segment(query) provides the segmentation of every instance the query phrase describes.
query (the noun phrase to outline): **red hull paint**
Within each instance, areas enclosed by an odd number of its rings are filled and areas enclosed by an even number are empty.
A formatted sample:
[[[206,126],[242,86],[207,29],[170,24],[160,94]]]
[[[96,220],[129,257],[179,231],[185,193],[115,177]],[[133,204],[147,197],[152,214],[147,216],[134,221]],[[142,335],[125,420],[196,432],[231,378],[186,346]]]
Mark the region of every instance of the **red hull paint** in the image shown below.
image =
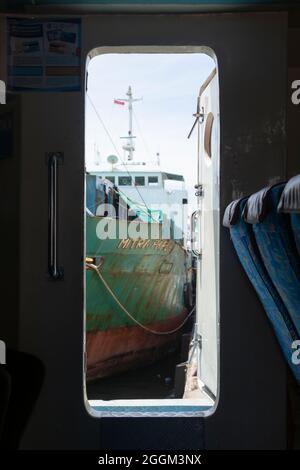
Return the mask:
[[[87,332],[86,337],[87,363],[87,379],[90,380],[107,376],[124,371],[130,368],[134,368],[156,360],[169,348],[171,344],[175,342],[179,334],[175,333],[168,335],[159,335],[151,333],[138,326],[126,327],[115,328],[104,331]],[[165,332],[170,331],[178,327],[187,315],[186,308],[181,314],[170,318],[162,322],[148,324],[147,327],[155,331]]]

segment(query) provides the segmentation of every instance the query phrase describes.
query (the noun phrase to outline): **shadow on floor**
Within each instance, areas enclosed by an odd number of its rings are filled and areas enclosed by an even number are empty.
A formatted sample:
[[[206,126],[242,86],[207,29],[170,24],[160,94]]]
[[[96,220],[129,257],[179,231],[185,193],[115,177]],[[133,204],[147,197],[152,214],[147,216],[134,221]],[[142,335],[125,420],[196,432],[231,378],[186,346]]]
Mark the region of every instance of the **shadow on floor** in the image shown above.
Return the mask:
[[[89,400],[139,399],[147,399],[174,398],[174,386],[175,370],[176,364],[180,362],[180,351],[170,351],[167,356],[151,365],[111,377],[100,379],[98,381],[87,384],[87,395]]]

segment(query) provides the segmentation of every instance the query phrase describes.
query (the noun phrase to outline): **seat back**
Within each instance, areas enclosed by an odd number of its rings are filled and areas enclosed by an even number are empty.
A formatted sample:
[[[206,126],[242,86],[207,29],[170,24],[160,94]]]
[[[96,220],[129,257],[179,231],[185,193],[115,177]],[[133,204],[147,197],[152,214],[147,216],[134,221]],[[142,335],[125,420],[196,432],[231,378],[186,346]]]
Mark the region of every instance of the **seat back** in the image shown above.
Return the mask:
[[[278,211],[281,213],[285,213],[290,214],[291,225],[293,232],[299,256],[300,254],[300,175],[296,175],[296,176],[290,179],[285,186],[282,192],[278,207]]]
[[[279,213],[277,209],[285,184],[281,184],[266,188],[250,196],[245,205],[243,213],[243,217],[246,222],[251,224],[257,245],[264,265],[286,308],[299,336],[300,334],[300,261],[291,227],[289,215],[283,213]]]
[[[273,283],[264,265],[253,233],[252,226],[246,223],[242,217],[248,199],[244,198],[233,202],[226,209],[223,222],[223,225],[229,228],[232,241],[240,261],[260,300],[264,308],[285,358],[295,377],[298,383],[300,383],[300,367],[293,363],[292,358],[293,351],[292,346],[292,342],[300,338],[287,309]]]

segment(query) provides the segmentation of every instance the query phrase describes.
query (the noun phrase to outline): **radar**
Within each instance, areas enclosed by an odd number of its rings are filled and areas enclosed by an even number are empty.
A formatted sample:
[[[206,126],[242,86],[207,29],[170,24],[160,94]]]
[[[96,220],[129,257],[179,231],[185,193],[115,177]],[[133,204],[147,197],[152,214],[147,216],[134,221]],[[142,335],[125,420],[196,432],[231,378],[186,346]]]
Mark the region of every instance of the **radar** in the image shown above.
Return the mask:
[[[112,165],[116,164],[118,161],[118,157],[114,155],[109,155],[107,158],[107,162],[111,164]]]

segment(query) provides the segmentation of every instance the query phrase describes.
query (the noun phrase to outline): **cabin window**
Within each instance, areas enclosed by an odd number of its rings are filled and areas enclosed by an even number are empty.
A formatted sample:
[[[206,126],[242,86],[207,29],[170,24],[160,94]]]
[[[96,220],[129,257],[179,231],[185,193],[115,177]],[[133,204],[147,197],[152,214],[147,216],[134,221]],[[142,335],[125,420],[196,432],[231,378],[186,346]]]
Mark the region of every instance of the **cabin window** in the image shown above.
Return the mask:
[[[115,184],[115,176],[107,176],[106,179],[112,183]]]
[[[149,176],[148,178],[148,182],[149,186],[157,186],[158,184],[158,177],[156,176]]]
[[[130,176],[122,176],[118,178],[118,182],[119,186],[131,186],[132,184],[132,177]]]
[[[145,177],[143,176],[136,176],[135,179],[135,185],[138,186],[145,186]]]

